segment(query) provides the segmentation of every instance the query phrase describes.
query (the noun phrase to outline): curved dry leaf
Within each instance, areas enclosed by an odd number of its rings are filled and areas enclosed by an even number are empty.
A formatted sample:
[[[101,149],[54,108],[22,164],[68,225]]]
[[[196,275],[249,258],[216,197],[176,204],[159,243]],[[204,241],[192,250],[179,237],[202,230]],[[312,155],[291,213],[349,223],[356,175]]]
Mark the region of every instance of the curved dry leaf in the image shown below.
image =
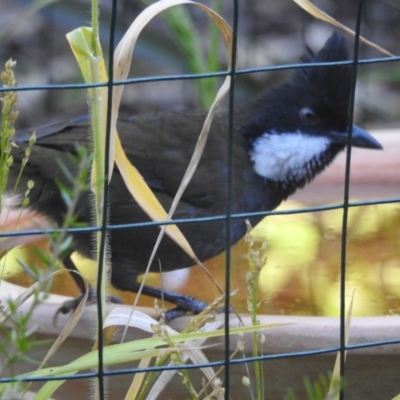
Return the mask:
[[[132,314],[131,309],[121,307],[113,309],[107,316],[104,322],[104,328],[105,330],[119,326],[130,326],[154,334],[154,331],[151,326],[159,323],[157,321],[146,314],[135,309]],[[146,374],[147,373],[136,373],[125,397],[127,399],[135,399],[141,387]],[[141,358],[138,368],[141,369],[148,367],[152,359],[152,357]]]
[[[76,307],[67,323],[62,330],[42,361],[38,369],[42,368],[56,352],[59,348],[69,336],[76,326],[81,317],[85,307],[88,298],[89,292],[89,286],[87,280],[77,271],[72,271],[65,269],[64,269],[53,272],[55,273],[50,274],[54,276],[57,274],[62,273],[74,273],[79,274],[82,278],[84,282],[85,286],[85,292],[78,306]]]
[[[35,283],[28,288],[24,289],[16,298],[11,299],[13,303],[14,307],[18,308],[22,304],[34,294],[39,292],[43,286],[45,284],[55,276],[61,273],[67,272],[67,270],[58,270],[51,273],[46,277]],[[0,324],[4,324],[7,318],[11,315],[12,311],[11,312],[10,305],[1,310],[0,317]],[[1,284],[1,279],[0,282]]]
[[[113,86],[113,96],[110,132],[111,136],[110,143],[111,147],[109,161],[111,172],[115,161],[130,193],[151,219],[158,221],[167,220],[169,217],[153,193],[148,187],[138,171],[129,161],[124,152],[116,130],[116,125],[123,86]],[[123,80],[127,78],[132,59],[132,55],[138,36],[147,23],[160,12],[176,5],[191,4],[203,10],[215,21],[225,40],[228,57],[228,66],[230,62],[232,41],[232,33],[229,25],[216,13],[204,5],[188,0],[161,0],[146,8],[134,21],[116,48],[114,58],[114,80]],[[90,41],[91,35],[90,28],[81,28],[68,33],[67,37],[80,66],[86,81],[91,82],[87,58],[93,59]],[[167,234],[196,262],[197,259],[186,239],[176,225],[169,225],[166,229]],[[206,130],[209,126],[216,109],[220,103],[222,98],[229,89],[229,77],[228,76],[216,97],[204,125],[202,132]],[[102,116],[106,119],[108,105],[107,101],[106,88],[102,88]],[[98,63],[101,81],[107,81],[103,59],[93,61]]]
[[[123,86],[117,86],[113,88],[113,97],[111,127],[111,131],[114,136],[115,154],[115,161],[129,191],[145,212],[154,220],[166,220],[170,219],[181,196],[195,170],[201,155],[207,135],[217,108],[220,104],[224,95],[229,91],[230,77],[228,76],[218,93],[211,107],[204,124],[194,155],[187,172],[175,198],[171,211],[168,215],[160,204],[139,173],[128,160],[124,152],[116,131],[116,124],[118,116],[118,111],[122,95]],[[228,66],[231,59],[232,33],[228,24],[216,13],[202,4],[187,0],[161,0],[146,8],[134,21],[115,50],[114,61],[114,80],[123,80],[127,78],[130,69],[134,47],[140,33],[150,20],[161,12],[176,5],[191,4],[203,10],[215,21],[225,40],[228,57]],[[163,230],[197,263],[197,258],[186,239],[175,225],[168,225]]]
[[[134,198],[152,220],[169,220],[172,216],[183,193],[196,169],[205,145],[212,120],[225,94],[229,91],[230,83],[230,76],[227,76],[223,84],[219,90],[206,118],[191,160],[174,200],[168,215],[160,204],[135,167],[130,163],[125,154],[116,131],[116,124],[118,116],[118,110],[123,90],[123,86],[114,87],[112,110],[111,131],[114,135],[115,153],[115,161],[128,189]],[[216,13],[202,4],[186,0],[163,0],[153,4],[145,9],[134,21],[115,50],[114,61],[114,80],[122,80],[127,78],[130,68],[133,50],[139,34],[149,21],[160,12],[177,5],[190,4],[197,6],[208,14],[215,22],[223,35],[227,49],[228,65],[230,65],[231,60],[232,32],[229,25]],[[203,268],[221,292],[221,288],[194,253],[189,243],[176,225],[163,225],[150,257],[143,280],[143,285],[162,238],[165,232],[198,264]],[[135,308],[141,292],[140,287],[132,309]]]
[[[152,325],[158,325],[158,322],[147,314],[140,311],[136,310],[132,314],[130,308],[124,307],[117,307],[112,310],[107,316],[104,322],[103,329],[114,326],[127,326],[145,331],[150,333],[154,333],[154,328],[153,330]],[[176,334],[176,332],[171,329],[171,334]]]
[[[308,0],[292,0],[311,15],[318,19],[327,22],[349,34],[350,35],[355,36],[355,32],[334,19],[314,5]],[[372,48],[383,54],[390,56],[395,56],[383,48],[370,41],[360,36],[360,40]]]
[[[173,202],[170,212],[167,214],[136,168],[131,164],[123,150],[116,128],[119,107],[124,86],[113,86],[113,95],[110,134],[110,141],[111,145],[109,162],[111,172],[115,161],[128,189],[133,197],[150,218],[156,221],[167,220],[171,218],[183,192],[188,184],[195,171],[203,151],[212,120],[224,96],[228,92],[230,85],[230,76],[228,75],[217,94],[204,123],[192,158]],[[204,5],[188,0],[161,0],[146,8],[136,19],[130,27],[117,47],[114,54],[114,80],[123,80],[127,78],[131,63],[133,50],[139,35],[148,22],[159,13],[173,6],[185,4],[191,4],[205,11],[215,22],[223,35],[227,49],[228,66],[231,62],[232,32],[230,26],[216,13]],[[99,66],[100,79],[104,80],[106,76],[103,58],[94,60],[90,50],[92,45],[89,39],[91,35],[87,28],[82,28],[67,34],[68,39],[82,69],[85,70],[85,64],[88,56],[92,63],[96,62]],[[176,225],[164,225],[161,231],[146,270],[148,271],[162,237],[165,232],[195,261],[200,264],[222,293],[222,290],[196,256],[187,240]],[[106,118],[108,106],[106,92],[106,88],[101,88],[101,94],[102,117]],[[91,77],[90,68],[86,67],[86,72],[83,71],[86,81]],[[92,170],[92,182],[94,175]]]

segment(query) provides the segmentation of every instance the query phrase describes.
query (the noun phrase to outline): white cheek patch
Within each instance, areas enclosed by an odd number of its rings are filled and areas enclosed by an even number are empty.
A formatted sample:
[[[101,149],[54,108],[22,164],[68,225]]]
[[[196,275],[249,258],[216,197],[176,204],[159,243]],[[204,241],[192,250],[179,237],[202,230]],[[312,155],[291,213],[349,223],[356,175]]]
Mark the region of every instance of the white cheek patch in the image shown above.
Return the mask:
[[[279,134],[275,133],[268,134],[264,134],[254,141],[250,157],[254,164],[254,169],[256,173],[265,178],[277,181],[299,180],[309,175],[309,167],[311,162],[318,162],[319,157],[325,152],[330,142],[326,137],[315,137],[309,136],[299,133],[283,133]]]

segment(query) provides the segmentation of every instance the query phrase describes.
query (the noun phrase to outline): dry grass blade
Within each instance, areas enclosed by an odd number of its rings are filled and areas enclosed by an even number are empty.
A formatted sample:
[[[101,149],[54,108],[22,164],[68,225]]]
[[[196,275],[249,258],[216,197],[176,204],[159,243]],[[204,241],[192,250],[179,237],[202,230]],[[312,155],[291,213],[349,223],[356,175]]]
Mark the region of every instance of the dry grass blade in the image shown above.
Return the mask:
[[[119,107],[124,86],[115,86],[113,92],[112,111],[111,115],[109,164],[111,172],[115,161],[128,189],[133,197],[150,218],[157,221],[167,220],[172,216],[174,208],[167,214],[136,168],[130,163],[122,147],[116,128]],[[146,8],[136,19],[130,27],[117,47],[114,56],[114,80],[123,80],[127,78],[130,69],[134,47],[138,37],[142,30],[151,19],[159,13],[173,6],[185,4],[191,4],[198,7],[204,11],[215,21],[225,40],[228,57],[228,65],[230,64],[232,41],[232,33],[228,24],[216,13],[202,4],[186,0],[162,0]],[[89,28],[81,28],[67,34],[68,39],[80,66],[86,81],[90,82],[107,81],[103,57],[93,58],[94,46],[97,53],[101,54],[98,41],[94,44],[91,40],[93,31]],[[179,189],[174,204],[179,202],[180,197],[194,172],[201,155],[212,119],[223,97],[229,89],[230,76],[228,76],[214,101],[204,124],[196,151],[185,175],[184,182]],[[162,230],[160,237],[166,232],[195,262],[198,260],[186,239],[176,225],[170,225]],[[106,92],[106,88],[99,88],[101,103],[101,131],[105,133],[105,123],[108,107]],[[99,161],[100,168],[92,168],[92,182],[98,182],[101,174],[104,169]],[[96,201],[99,217],[102,204],[101,201]],[[104,138],[100,135],[100,150],[104,147]],[[97,199],[102,199],[101,190]],[[95,151],[95,156],[100,152]]]
[[[128,326],[152,333],[155,333],[151,326],[159,323],[148,315],[137,310],[133,311],[129,309],[120,307],[122,308],[114,308],[107,316],[104,322],[104,331],[118,326],[124,326],[126,330]],[[147,373],[136,373],[130,386],[126,394],[125,399],[136,399]],[[146,357],[141,359],[138,368],[144,368],[148,367],[153,357]]]
[[[207,116],[202,129],[193,155],[174,200],[168,215],[162,207],[137,170],[129,161],[124,152],[116,130],[116,125],[123,86],[118,86],[114,88],[111,123],[111,131],[114,136],[115,154],[115,161],[128,189],[134,198],[146,213],[154,220],[169,220],[173,215],[182,195],[194,173],[200,160],[214,116],[223,98],[229,90],[231,77],[227,76],[216,96]],[[114,75],[114,80],[122,80],[127,78],[130,69],[134,47],[140,33],[150,20],[164,10],[177,5],[190,4],[198,7],[208,14],[216,23],[224,38],[227,50],[228,65],[230,66],[232,41],[232,32],[228,24],[216,13],[202,4],[186,0],[162,0],[146,8],[134,21],[115,50],[114,61],[115,70]],[[164,225],[153,249],[143,281],[143,285],[149,269],[162,238],[165,232],[197,263],[201,265],[208,275],[211,276],[194,253],[190,245],[180,231],[175,225]],[[212,278],[218,289],[222,290]],[[133,307],[136,306],[137,299]]]
[[[85,293],[81,301],[78,306],[74,311],[71,317],[68,322],[60,333],[55,341],[50,348],[40,364],[37,370],[40,370],[53,356],[58,350],[71,333],[76,326],[81,317],[87,301],[89,291],[88,288],[88,284],[84,278],[85,286]],[[54,272],[50,274],[48,279],[60,273],[71,273],[66,270],[60,270]],[[26,389],[28,389],[30,385],[28,385]],[[71,272],[79,273],[75,271]]]
[[[189,334],[192,332],[209,332],[220,328],[224,323],[223,319],[215,320],[215,314],[225,300],[225,296],[220,296],[202,312],[193,318],[182,332]],[[208,360],[200,348],[207,338],[206,336],[199,339],[185,342],[181,344],[182,352],[181,359],[185,364],[189,359],[195,364],[207,364]],[[167,370],[162,372],[157,381],[150,390],[146,398],[148,400],[158,398],[166,386],[178,371],[176,370]],[[221,381],[217,379],[218,373],[216,373],[212,367],[201,368],[201,370],[208,381],[199,394],[205,390],[210,384],[213,388],[213,393],[217,399],[223,398],[221,387]],[[172,361],[167,365],[174,365]]]
[[[115,147],[115,160],[118,166],[120,172],[129,190],[133,197],[152,220],[157,221],[167,220],[168,216],[163,208],[136,168],[129,161],[123,149],[122,145],[118,136],[116,135],[114,139]],[[168,225],[167,232],[172,239],[188,254],[192,257],[194,254],[188,242],[176,225]]]
[[[169,219],[172,215],[174,210],[196,167],[204,146],[203,142],[206,138],[214,115],[222,99],[229,89],[229,77],[227,77],[216,97],[204,124],[195,153],[176,196],[172,209],[168,215],[159,203],[138,172],[130,163],[124,152],[116,131],[116,125],[123,86],[115,86],[114,91],[112,109],[111,132],[114,136],[115,154],[115,161],[131,194],[153,221]],[[228,57],[228,66],[230,62],[232,39],[232,33],[228,24],[216,13],[202,4],[186,0],[163,0],[153,4],[145,9],[132,24],[115,50],[114,61],[114,80],[123,80],[127,78],[130,69],[134,47],[139,35],[148,22],[158,14],[171,7],[184,4],[191,4],[198,7],[204,11],[215,21],[225,40]],[[169,236],[179,244],[184,251],[196,261],[196,257],[187,241],[176,226],[170,224],[165,230]],[[111,163],[113,160],[113,153],[111,152]]]
[[[85,284],[85,292],[78,306],[74,311],[71,317],[58,336],[56,340],[51,347],[41,363],[39,369],[43,367],[56,352],[63,343],[69,336],[73,330],[76,326],[81,317],[87,302],[89,291],[89,287],[87,282],[79,272],[63,269],[63,270],[56,271],[52,274],[64,273],[68,273],[67,274],[72,272],[81,275]]]
[[[350,35],[355,36],[355,32],[334,19],[311,3],[309,0],[292,0],[310,14],[316,18],[329,23],[345,32]],[[385,55],[390,56],[395,56],[388,51],[372,42],[369,41],[361,36],[360,35],[360,40],[372,48]]]
[[[177,194],[169,214],[165,211],[136,168],[131,164],[123,150],[116,128],[119,107],[124,86],[117,86],[113,88],[113,95],[110,132],[111,136],[110,141],[111,145],[109,163],[111,172],[115,161],[127,187],[133,197],[152,220],[159,221],[170,219],[180,199],[196,168],[201,156],[212,120],[224,96],[229,91],[231,77],[227,76],[212,105],[206,119],[192,159]],[[224,38],[227,49],[228,66],[230,65],[232,41],[232,33],[228,24],[216,13],[202,4],[186,0],[161,0],[146,8],[136,19],[130,27],[117,47],[114,56],[114,80],[123,80],[127,78],[130,69],[134,47],[141,31],[152,18],[164,10],[177,5],[190,4],[200,8],[214,20]],[[86,81],[92,82],[94,77],[91,69],[86,66],[94,64],[98,66],[98,78],[102,81],[106,81],[104,59],[93,59],[93,44],[90,40],[91,36],[91,30],[87,28],[81,28],[67,34],[68,39],[80,66]],[[153,252],[153,256],[165,231],[195,262],[199,261],[188,242],[176,225],[170,225],[163,228]],[[101,114],[104,126],[108,108],[106,91],[104,87],[101,91]],[[92,169],[92,177],[99,177],[98,173],[93,174]],[[105,140],[100,138],[101,143]],[[152,263],[150,259],[148,266]]]
[[[125,399],[126,400],[132,400],[136,399],[137,395],[138,394],[143,383],[145,376],[146,378],[146,373],[142,372],[143,373],[136,373],[132,382],[126,394]],[[146,368],[148,367],[150,363],[152,358],[148,357],[149,358],[143,358],[140,362],[138,368],[141,369]]]
[[[40,292],[41,288],[50,280],[58,274],[66,272],[66,270],[59,270],[51,273],[46,277],[32,285],[21,293],[21,294],[12,300],[13,306],[17,308],[21,305],[34,294]],[[1,310],[0,317],[0,324],[4,324],[12,312],[10,305]]]
[[[132,317],[130,309],[122,308],[115,308],[107,317],[104,324],[105,328],[113,325],[128,326],[152,333],[154,332],[153,326],[158,325],[158,322],[145,314],[136,310]],[[205,336],[194,341],[186,341],[179,346],[182,353],[182,357],[185,362],[190,359],[194,364],[207,364],[208,361],[200,347],[208,337]],[[156,399],[177,372],[177,370],[163,371],[156,383],[149,392],[147,399]],[[138,392],[143,381],[145,374],[136,374],[128,392],[126,398],[135,399]],[[213,368],[209,367],[201,369],[208,381],[212,383],[216,376]],[[205,326],[208,331],[213,331],[220,328],[224,321],[220,320],[209,323]],[[163,326],[167,330],[169,335],[179,335],[171,327]],[[150,362],[151,358],[146,358],[141,361],[146,367]]]
[[[158,323],[158,322],[146,314],[136,310],[133,316],[134,318],[131,317],[131,311],[126,308],[116,308],[110,312],[106,319],[104,324],[105,328],[113,326],[127,326],[127,325],[149,332],[154,332],[151,326]],[[132,382],[126,394],[125,399],[134,400],[137,396],[143,383],[146,373],[136,373]],[[147,368],[152,360],[152,357],[146,357],[141,359],[138,368]]]
[[[183,343],[181,347],[182,353],[182,357],[185,362],[190,359],[195,364],[207,364],[209,361],[200,347],[207,338],[203,338],[195,341],[190,341]],[[154,400],[161,397],[160,396],[162,392],[178,371],[179,370],[167,370],[162,372],[155,385],[151,388],[145,400]],[[208,381],[212,386],[217,375],[212,367],[208,367],[206,368],[201,368],[201,370]],[[219,329],[219,327],[223,325],[223,321],[216,321],[216,324],[210,323],[209,330]],[[168,366],[176,364],[170,362]],[[221,399],[223,399],[222,395]]]

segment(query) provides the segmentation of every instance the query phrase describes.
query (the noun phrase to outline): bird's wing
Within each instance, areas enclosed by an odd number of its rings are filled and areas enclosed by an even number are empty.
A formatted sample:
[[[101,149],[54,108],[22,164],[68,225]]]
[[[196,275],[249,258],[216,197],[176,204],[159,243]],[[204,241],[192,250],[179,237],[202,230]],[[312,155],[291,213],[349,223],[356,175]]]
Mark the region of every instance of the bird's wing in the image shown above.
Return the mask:
[[[88,115],[84,115],[73,119],[66,119],[52,122],[33,128],[17,131],[13,139],[18,143],[27,143],[34,132],[37,145],[42,147],[53,148],[65,152],[70,152],[75,153],[78,145],[85,146],[89,143],[89,125],[90,121]]]
[[[137,168],[149,186],[154,190],[156,194],[173,197],[178,189],[191,157],[206,115],[202,113],[189,113],[182,118],[182,113],[176,113],[163,113],[145,114],[133,117],[123,117],[119,119],[117,128],[124,150],[132,164]],[[37,138],[30,158],[27,175],[39,174],[45,178],[52,178],[61,160],[71,171],[75,171],[77,167],[70,155],[75,155],[78,145],[87,146],[89,142],[89,119],[87,115],[74,119],[54,122],[32,129],[17,132],[15,138],[16,144],[26,142],[34,130]],[[203,156],[197,171],[185,192],[182,200],[198,207],[207,207],[213,204],[214,200],[209,196],[209,188],[219,180],[224,172],[221,168],[222,156],[216,150],[222,148],[216,144],[221,138],[211,132],[208,147],[207,156]],[[214,130],[216,125],[224,122],[217,120],[214,124]],[[56,178],[62,180],[62,176],[57,174]],[[17,157],[22,158],[22,150]],[[27,145],[22,145],[20,149],[24,149]],[[119,173],[116,168],[114,173]]]
[[[29,159],[24,168],[21,176],[22,182],[33,180],[39,184],[39,181],[51,180],[58,181],[70,186],[71,182],[65,173],[65,166],[74,177],[78,172],[79,164],[76,157],[79,145],[86,147],[88,142],[87,125],[88,118],[83,117],[75,119],[58,121],[37,127],[38,128],[27,129],[16,132],[13,138],[14,145],[12,151],[14,162],[10,172],[15,176],[19,176],[20,168],[25,158]],[[31,147],[29,156],[27,157],[26,151],[29,146],[28,142],[34,132],[36,136],[36,143]],[[20,185],[22,190],[25,185]]]
[[[148,184],[156,193],[173,197],[177,190],[187,169],[205,118],[205,113],[186,113],[162,113],[146,114],[135,117],[119,119],[118,130],[122,144],[129,159],[138,169]],[[219,133],[224,120],[221,115],[215,121],[207,143],[208,148],[204,153],[195,173],[181,200],[197,207],[210,207],[216,200],[210,196],[211,189],[214,185],[219,184],[225,173],[224,164],[224,155],[218,153],[225,144],[221,143],[225,135]]]

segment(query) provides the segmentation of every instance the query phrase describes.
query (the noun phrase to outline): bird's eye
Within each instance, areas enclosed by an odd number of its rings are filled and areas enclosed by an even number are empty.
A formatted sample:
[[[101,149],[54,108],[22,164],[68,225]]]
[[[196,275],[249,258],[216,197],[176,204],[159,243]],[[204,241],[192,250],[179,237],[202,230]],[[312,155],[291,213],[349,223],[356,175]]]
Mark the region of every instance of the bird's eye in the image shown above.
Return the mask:
[[[308,107],[305,107],[300,110],[300,117],[305,123],[309,125],[313,125],[317,123],[318,122],[318,118],[316,114],[312,109]]]

